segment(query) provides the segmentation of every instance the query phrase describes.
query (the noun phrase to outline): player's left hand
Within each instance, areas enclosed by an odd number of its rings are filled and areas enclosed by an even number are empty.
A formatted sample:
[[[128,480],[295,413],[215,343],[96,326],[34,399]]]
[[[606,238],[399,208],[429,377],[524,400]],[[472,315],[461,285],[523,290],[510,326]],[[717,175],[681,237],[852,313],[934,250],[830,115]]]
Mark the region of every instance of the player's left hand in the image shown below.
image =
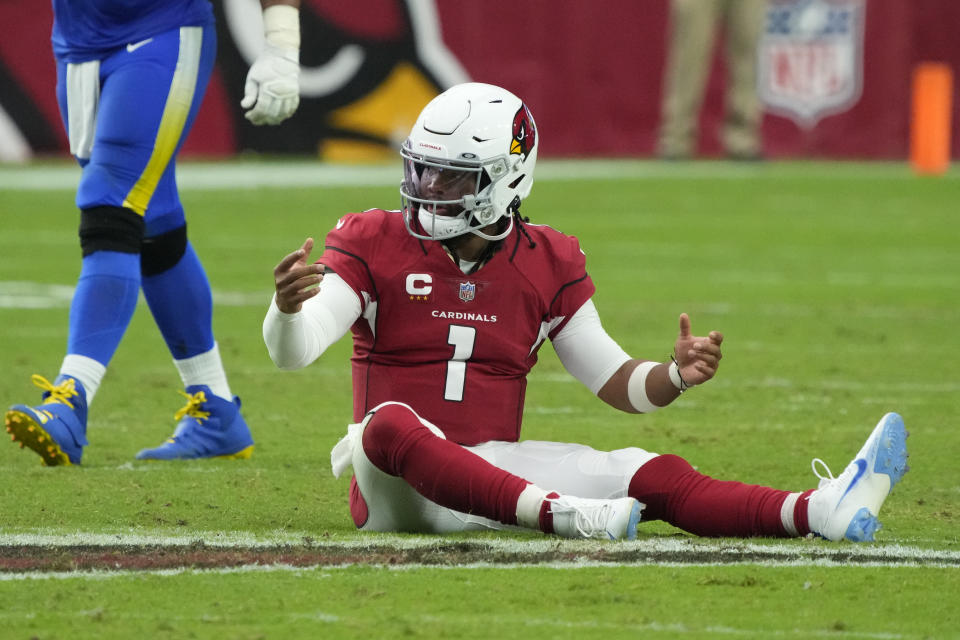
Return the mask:
[[[674,353],[678,366],[678,370],[684,382],[691,386],[701,384],[714,377],[722,357],[721,348],[723,336],[720,332],[712,331],[705,337],[693,336],[691,332],[691,323],[689,317],[685,312],[679,316],[679,335],[675,344]]]
[[[299,102],[299,51],[265,43],[264,50],[250,68],[246,79],[244,96],[241,102],[241,107],[248,110],[244,116],[255,125],[269,124],[275,125],[290,117],[297,109]]]

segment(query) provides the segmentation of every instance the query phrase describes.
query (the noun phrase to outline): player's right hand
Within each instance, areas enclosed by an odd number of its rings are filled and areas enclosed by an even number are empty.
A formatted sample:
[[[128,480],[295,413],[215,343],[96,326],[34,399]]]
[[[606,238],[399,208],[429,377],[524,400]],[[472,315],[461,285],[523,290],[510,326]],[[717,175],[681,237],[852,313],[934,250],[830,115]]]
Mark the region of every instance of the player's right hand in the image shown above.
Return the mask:
[[[318,263],[308,263],[309,255],[314,245],[314,238],[308,237],[300,248],[284,257],[274,269],[277,308],[282,312],[289,314],[297,313],[301,310],[303,302],[315,296],[319,291],[318,285],[323,279],[324,264]]]

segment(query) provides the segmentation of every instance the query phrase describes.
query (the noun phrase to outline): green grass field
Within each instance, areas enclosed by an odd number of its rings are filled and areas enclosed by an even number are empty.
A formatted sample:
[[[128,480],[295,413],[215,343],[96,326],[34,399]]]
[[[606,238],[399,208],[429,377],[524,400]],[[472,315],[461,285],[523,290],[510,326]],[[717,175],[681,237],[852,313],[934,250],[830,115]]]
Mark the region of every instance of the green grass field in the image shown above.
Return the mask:
[[[861,546],[813,540],[753,540],[773,555],[722,561],[724,552],[745,548],[733,540],[696,540],[662,523],[644,523],[637,542],[619,545],[561,543],[528,533],[464,534],[450,539],[357,534],[348,515],[345,480],[332,478],[328,453],[351,419],[349,340],[340,341],[316,364],[296,373],[275,370],[261,341],[261,323],[273,289],[272,266],[311,234],[319,240],[344,212],[399,205],[390,170],[373,169],[368,180],[329,175],[314,166],[190,165],[179,169],[192,242],[204,261],[214,290],[216,333],[234,392],[239,394],[258,445],[251,461],[135,463],[133,454],[168,437],[181,402],[179,377],[142,301],[93,405],[82,468],[43,468],[34,454],[8,443],[0,452],[0,558],[53,555],[53,568],[0,571],[0,638],[628,637],[960,638],[960,474],[956,460],[960,452],[960,174],[918,179],[902,164],[542,162],[525,215],[579,237],[598,291],[594,298],[607,330],[634,356],[666,360],[673,346],[679,312],[689,312],[695,333],[724,332],[724,359],[717,378],[648,417],[618,414],[564,373],[550,346],[544,348],[528,388],[524,435],[528,438],[583,442],[599,448],[638,447],[681,455],[709,475],[799,491],[816,485],[809,460],[820,456],[839,474],[883,413],[897,410],[909,426],[910,471],[885,504],[877,543]],[[0,398],[5,405],[38,399],[29,375],[56,376],[65,347],[69,297],[80,267],[73,194],[60,166],[0,170]],[[212,570],[194,561],[176,570],[85,570],[67,555],[82,547],[121,561],[127,543],[161,559],[171,547],[203,547],[313,548],[321,560],[291,569],[284,560]],[[323,562],[324,546],[355,549],[355,562]],[[363,544],[398,550],[401,562],[380,561]],[[563,561],[544,563],[532,552],[546,548],[562,551]],[[287,183],[273,186],[255,175],[288,176]],[[664,542],[678,546],[677,554],[657,551]],[[459,549],[479,550],[460,563]],[[442,553],[409,553],[410,546]]]

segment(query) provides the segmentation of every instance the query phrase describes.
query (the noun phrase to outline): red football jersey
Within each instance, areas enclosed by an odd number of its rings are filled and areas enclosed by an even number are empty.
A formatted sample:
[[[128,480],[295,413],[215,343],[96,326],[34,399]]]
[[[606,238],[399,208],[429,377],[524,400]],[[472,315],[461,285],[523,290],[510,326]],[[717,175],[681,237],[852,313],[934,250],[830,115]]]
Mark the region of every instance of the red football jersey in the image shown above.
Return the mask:
[[[535,246],[515,230],[486,264],[473,274],[465,275],[437,241],[421,241],[408,234],[400,211],[373,210],[344,216],[327,236],[321,262],[341,276],[362,300],[362,315],[352,328],[354,346],[352,365],[355,421],[359,421],[368,410],[385,401],[405,402],[459,444],[472,445],[491,440],[519,440],[527,374],[536,361],[550,322],[561,319],[550,331],[551,338],[592,295],[595,288],[585,269],[585,257],[576,238],[542,225],[526,225]]]

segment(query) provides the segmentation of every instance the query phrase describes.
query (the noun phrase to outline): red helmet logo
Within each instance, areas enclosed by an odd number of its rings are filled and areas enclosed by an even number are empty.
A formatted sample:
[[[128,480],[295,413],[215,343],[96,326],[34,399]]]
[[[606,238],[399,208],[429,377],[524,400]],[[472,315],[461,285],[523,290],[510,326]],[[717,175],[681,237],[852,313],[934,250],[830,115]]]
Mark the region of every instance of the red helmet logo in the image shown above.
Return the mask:
[[[535,145],[536,141],[536,131],[531,113],[525,104],[522,104],[514,116],[512,129],[513,137],[510,149],[510,154],[520,154],[525,161],[528,155]]]

